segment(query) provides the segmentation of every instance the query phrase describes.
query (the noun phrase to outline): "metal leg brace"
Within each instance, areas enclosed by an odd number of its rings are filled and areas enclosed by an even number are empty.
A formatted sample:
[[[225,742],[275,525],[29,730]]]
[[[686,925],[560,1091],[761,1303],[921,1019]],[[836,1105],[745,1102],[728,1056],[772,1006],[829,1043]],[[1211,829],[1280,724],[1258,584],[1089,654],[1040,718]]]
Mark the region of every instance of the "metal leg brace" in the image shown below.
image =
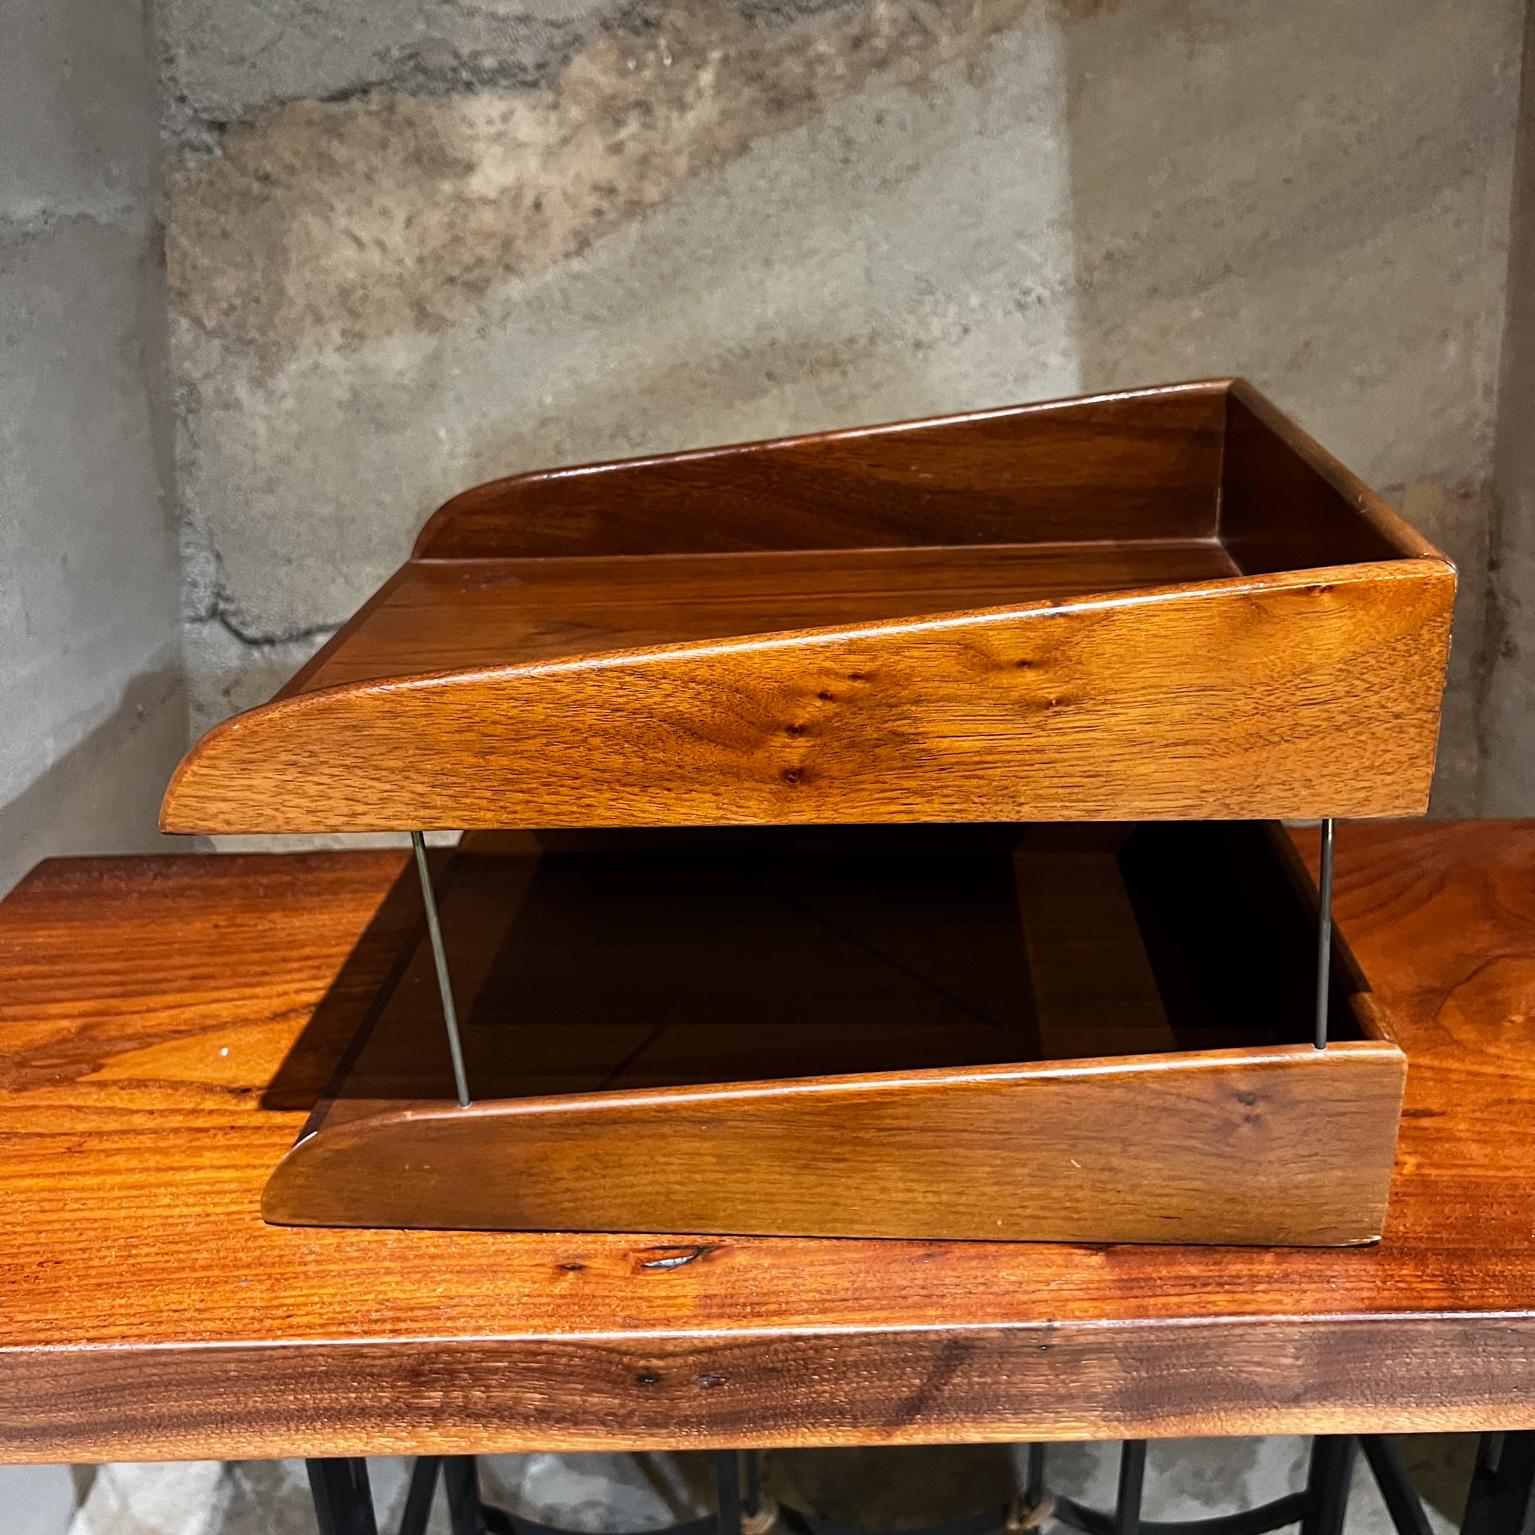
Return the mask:
[[[1535,1535],[1535,1430],[1483,1435],[1462,1524],[1462,1535]]]
[[[1333,942],[1333,891],[1334,823],[1332,817],[1321,821],[1320,870],[1318,892],[1319,916],[1314,1044],[1319,1051],[1327,1047],[1330,998],[1330,974]]]
[[[1033,1535],[1052,1519],[1089,1535],[1260,1535],[1298,1522],[1301,1535],[1342,1535],[1357,1452],[1362,1450],[1399,1535],[1427,1535],[1431,1525],[1394,1444],[1386,1436],[1340,1436],[1314,1438],[1306,1488],[1257,1507],[1198,1520],[1158,1522],[1141,1519],[1147,1442],[1128,1440],[1122,1446],[1115,1508],[1093,1509],[1047,1489],[1045,1445],[1028,1445],[1026,1489],[1014,1504],[909,1535]],[[776,1504],[762,1493],[755,1453],[747,1452],[744,1478],[738,1452],[717,1452],[714,1458],[716,1505],[714,1514],[685,1521],[655,1535],[771,1535],[876,1535]],[[1462,1535],[1535,1535],[1535,1433],[1484,1434],[1462,1525]],[[415,1464],[399,1528],[400,1535],[423,1535],[439,1479],[444,1483],[452,1535],[569,1535],[481,1502],[474,1457],[422,1457]],[[378,1535],[365,1460],[326,1459],[307,1462],[320,1535]]]
[[[306,1465],[320,1535],[377,1535],[376,1525],[366,1460],[359,1458],[310,1459]]]
[[[434,890],[427,856],[424,833],[412,831],[411,835],[439,988],[443,1015],[450,1051],[458,1101],[461,1107],[469,1107],[470,1098],[456,1011]]]

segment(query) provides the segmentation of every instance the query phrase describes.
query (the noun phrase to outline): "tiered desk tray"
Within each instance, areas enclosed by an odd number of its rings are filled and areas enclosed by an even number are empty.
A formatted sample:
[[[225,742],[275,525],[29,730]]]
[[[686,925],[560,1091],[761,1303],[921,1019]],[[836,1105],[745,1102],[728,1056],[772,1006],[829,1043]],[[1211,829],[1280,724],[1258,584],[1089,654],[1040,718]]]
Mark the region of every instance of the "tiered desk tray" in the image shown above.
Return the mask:
[[[386,980],[346,1062],[265,1193],[269,1220],[308,1224],[1147,1241],[1349,1243],[1380,1234],[1402,1094],[1403,1057],[1365,979],[1330,939],[1312,887],[1266,820],[1421,814],[1432,773],[1454,585],[1450,563],[1246,384],[1216,381],[519,477],[473,489],[436,513],[405,566],[272,702],[219,726],[186,758],[165,798],[166,829],[210,833],[413,832],[449,829],[472,833],[426,889],[428,924]],[[453,1054],[439,1044],[439,987]]]

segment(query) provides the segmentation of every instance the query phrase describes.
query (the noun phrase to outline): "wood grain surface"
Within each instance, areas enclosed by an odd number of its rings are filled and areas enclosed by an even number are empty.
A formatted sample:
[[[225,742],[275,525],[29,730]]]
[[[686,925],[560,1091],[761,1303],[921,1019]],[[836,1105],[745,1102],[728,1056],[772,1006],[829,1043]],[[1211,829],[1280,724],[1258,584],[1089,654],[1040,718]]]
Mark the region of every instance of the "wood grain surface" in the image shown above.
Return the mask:
[[[929,419],[522,475],[473,488],[444,505],[424,527],[411,557],[415,560],[837,549],[1068,540],[1209,538],[1215,530],[1227,380],[1211,380]]]
[[[855,823],[864,821],[1372,816],[1418,813],[1426,806],[1448,643],[1454,567],[1248,386],[1219,381],[524,477],[471,491],[434,517],[409,564],[266,706],[219,725],[185,759],[164,800],[167,831],[260,833],[493,827]]]
[[[263,1212],[272,1221],[313,1225],[666,1232],[683,1223],[693,1233],[858,1237],[1336,1245],[1373,1240],[1383,1220],[1403,1081],[1402,1057],[1389,1043],[1362,1042],[1098,1062],[905,1074],[893,1079],[831,1078],[708,1089],[662,1088],[627,1094],[477,1102],[462,1111],[450,1099],[382,1105],[363,1117],[327,1122],[290,1152],[264,1193]]]
[[[1055,601],[1088,591],[1105,593],[1235,576],[1239,569],[1216,539],[1187,539],[881,550],[793,551],[731,555],[585,556],[407,564],[369,606],[365,623],[344,628],[283,691],[283,697],[341,685],[432,672],[487,670],[511,665],[557,662],[663,646],[717,645],[740,636],[860,625],[928,613]]]
[[[1411,1066],[1386,1237],[1374,1248],[1297,1250],[555,1235],[281,1229],[261,1223],[262,1183],[300,1126],[418,915],[405,861],[394,854],[85,860],[44,865],[0,910],[0,1455],[23,1460],[1081,1438],[1189,1434],[1535,1427],[1535,823],[1344,826],[1339,831],[1337,907],[1343,931],[1396,1023]]]
[[[590,839],[585,853],[454,853],[443,872],[441,903],[473,1106],[460,1111],[449,1076],[431,950],[420,943],[351,1064],[264,1190],[264,1214],[282,1224],[920,1238],[1337,1244],[1379,1236],[1395,1148],[1404,1059],[1378,1025],[1372,997],[1339,956],[1330,1049],[1312,1047],[1316,910],[1275,848],[1277,828],[1242,824],[1163,828],[938,828],[694,837],[672,852],[673,837]]]
[[[726,645],[661,647],[590,662],[551,663],[306,692],[220,724],[178,768],[161,813],[166,830],[204,832],[1021,820],[1372,817],[1427,808],[1455,578],[1437,561],[1404,561],[1332,571],[1299,584],[1261,575],[1220,591],[1165,587],[1125,601],[1074,601]]]

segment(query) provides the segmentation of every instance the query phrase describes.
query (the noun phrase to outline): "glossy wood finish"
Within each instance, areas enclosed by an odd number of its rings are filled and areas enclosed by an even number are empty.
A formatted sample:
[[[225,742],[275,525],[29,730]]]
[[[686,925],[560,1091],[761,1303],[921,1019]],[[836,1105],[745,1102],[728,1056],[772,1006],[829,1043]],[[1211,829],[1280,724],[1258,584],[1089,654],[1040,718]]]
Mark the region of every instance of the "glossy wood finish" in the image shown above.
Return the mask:
[[[1310,1250],[552,1235],[282,1229],[261,1223],[259,1194],[418,916],[406,860],[392,854],[86,860],[45,865],[0,910],[0,1455],[69,1459],[1094,1438],[1155,1435],[1529,1428],[1535,1415],[1535,823],[1344,826],[1337,856],[1339,921],[1409,1054],[1406,1106],[1386,1235],[1376,1247]]]
[[[1220,538],[1242,570],[1250,574],[1278,572],[1304,565],[1344,565],[1373,562],[1408,554],[1431,558],[1436,552],[1361,481],[1248,384],[1234,381],[1228,399],[1221,474]]]
[[[1316,910],[1274,853],[1275,833],[1247,824],[1105,834],[1098,828],[990,828],[799,835],[700,836],[669,852],[674,834],[538,857],[461,852],[444,869],[442,905],[474,1105],[460,1110],[448,1080],[430,950],[419,944],[334,1098],[322,1104],[264,1191],[263,1212],[277,1223],[362,1226],[1108,1241],[1350,1243],[1379,1236],[1395,1147],[1404,1065],[1371,997],[1340,956],[1331,1049],[1310,1045]]]
[[[1218,381],[531,476],[483,487],[451,502],[428,524],[412,560],[271,704],[218,726],[186,759],[167,793],[162,824],[177,831],[292,832],[452,827],[803,824],[929,820],[1368,816],[1417,812],[1427,804],[1455,578],[1449,563],[1247,386]]]
[[[958,820],[1301,817],[1322,811],[1358,818],[1426,806],[1436,734],[1453,578],[1428,560],[1341,570],[1299,586],[1255,577],[1229,603],[1178,587],[1140,594],[1133,600],[875,626],[808,645],[791,637],[708,650],[660,650],[605,664],[495,670],[305,694],[225,722],[183,764],[167,793],[163,824],[174,831],[289,832],[417,827],[752,824]]]
[[[463,1110],[441,1100],[387,1106],[365,1117],[324,1124],[286,1157],[264,1194],[265,1218],[284,1224],[465,1229],[623,1231],[892,1238],[1341,1245],[1375,1239],[1384,1217],[1403,1078],[1402,1060],[1390,1044],[1365,1042],[1316,1051],[1310,1046],[1022,1068],[825,1079],[706,1089],[653,1089],[642,1093],[478,1102]]]
[[[1234,576],[1238,569],[1216,539],[883,550],[813,551],[720,555],[597,556],[407,564],[369,608],[365,625],[343,630],[283,691],[284,696],[423,672],[487,670],[500,666],[574,661],[590,655],[675,645],[713,645],[739,634],[841,627],[901,619],[917,611],[937,612],[1055,600],[1090,590],[1108,593]]]
[[[1210,538],[1215,533],[1227,380],[1214,380],[684,453],[516,476],[477,487],[449,501],[425,526],[412,555],[415,560],[847,549],[1095,540]]]

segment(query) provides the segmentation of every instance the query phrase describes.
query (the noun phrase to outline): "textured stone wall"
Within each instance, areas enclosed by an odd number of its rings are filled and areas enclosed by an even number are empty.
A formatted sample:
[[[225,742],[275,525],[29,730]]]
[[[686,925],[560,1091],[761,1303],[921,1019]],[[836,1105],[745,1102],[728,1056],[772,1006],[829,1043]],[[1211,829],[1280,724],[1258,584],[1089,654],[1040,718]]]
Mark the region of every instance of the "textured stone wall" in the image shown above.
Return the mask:
[[[1535,10],[1527,12],[1523,95],[1516,169],[1517,194],[1513,219],[1495,468],[1498,517],[1495,528],[1486,649],[1488,658],[1482,728],[1486,752],[1482,814],[1527,816],[1535,812]]]
[[[170,483],[171,440],[161,384],[165,317],[155,190],[159,113],[157,73],[144,7],[133,0],[0,0],[0,893],[49,853],[140,849],[154,844],[159,793],[186,740],[186,708],[182,689],[179,577]]]
[[[475,480],[543,465],[1233,371],[1268,390],[1458,557],[1465,575],[1440,779],[1444,806],[1475,800],[1499,356],[1518,85],[1520,0],[1302,0],[1280,7],[1248,0],[519,0],[162,0],[168,118],[168,245],[194,728],[265,696],[397,563],[432,506]]]

